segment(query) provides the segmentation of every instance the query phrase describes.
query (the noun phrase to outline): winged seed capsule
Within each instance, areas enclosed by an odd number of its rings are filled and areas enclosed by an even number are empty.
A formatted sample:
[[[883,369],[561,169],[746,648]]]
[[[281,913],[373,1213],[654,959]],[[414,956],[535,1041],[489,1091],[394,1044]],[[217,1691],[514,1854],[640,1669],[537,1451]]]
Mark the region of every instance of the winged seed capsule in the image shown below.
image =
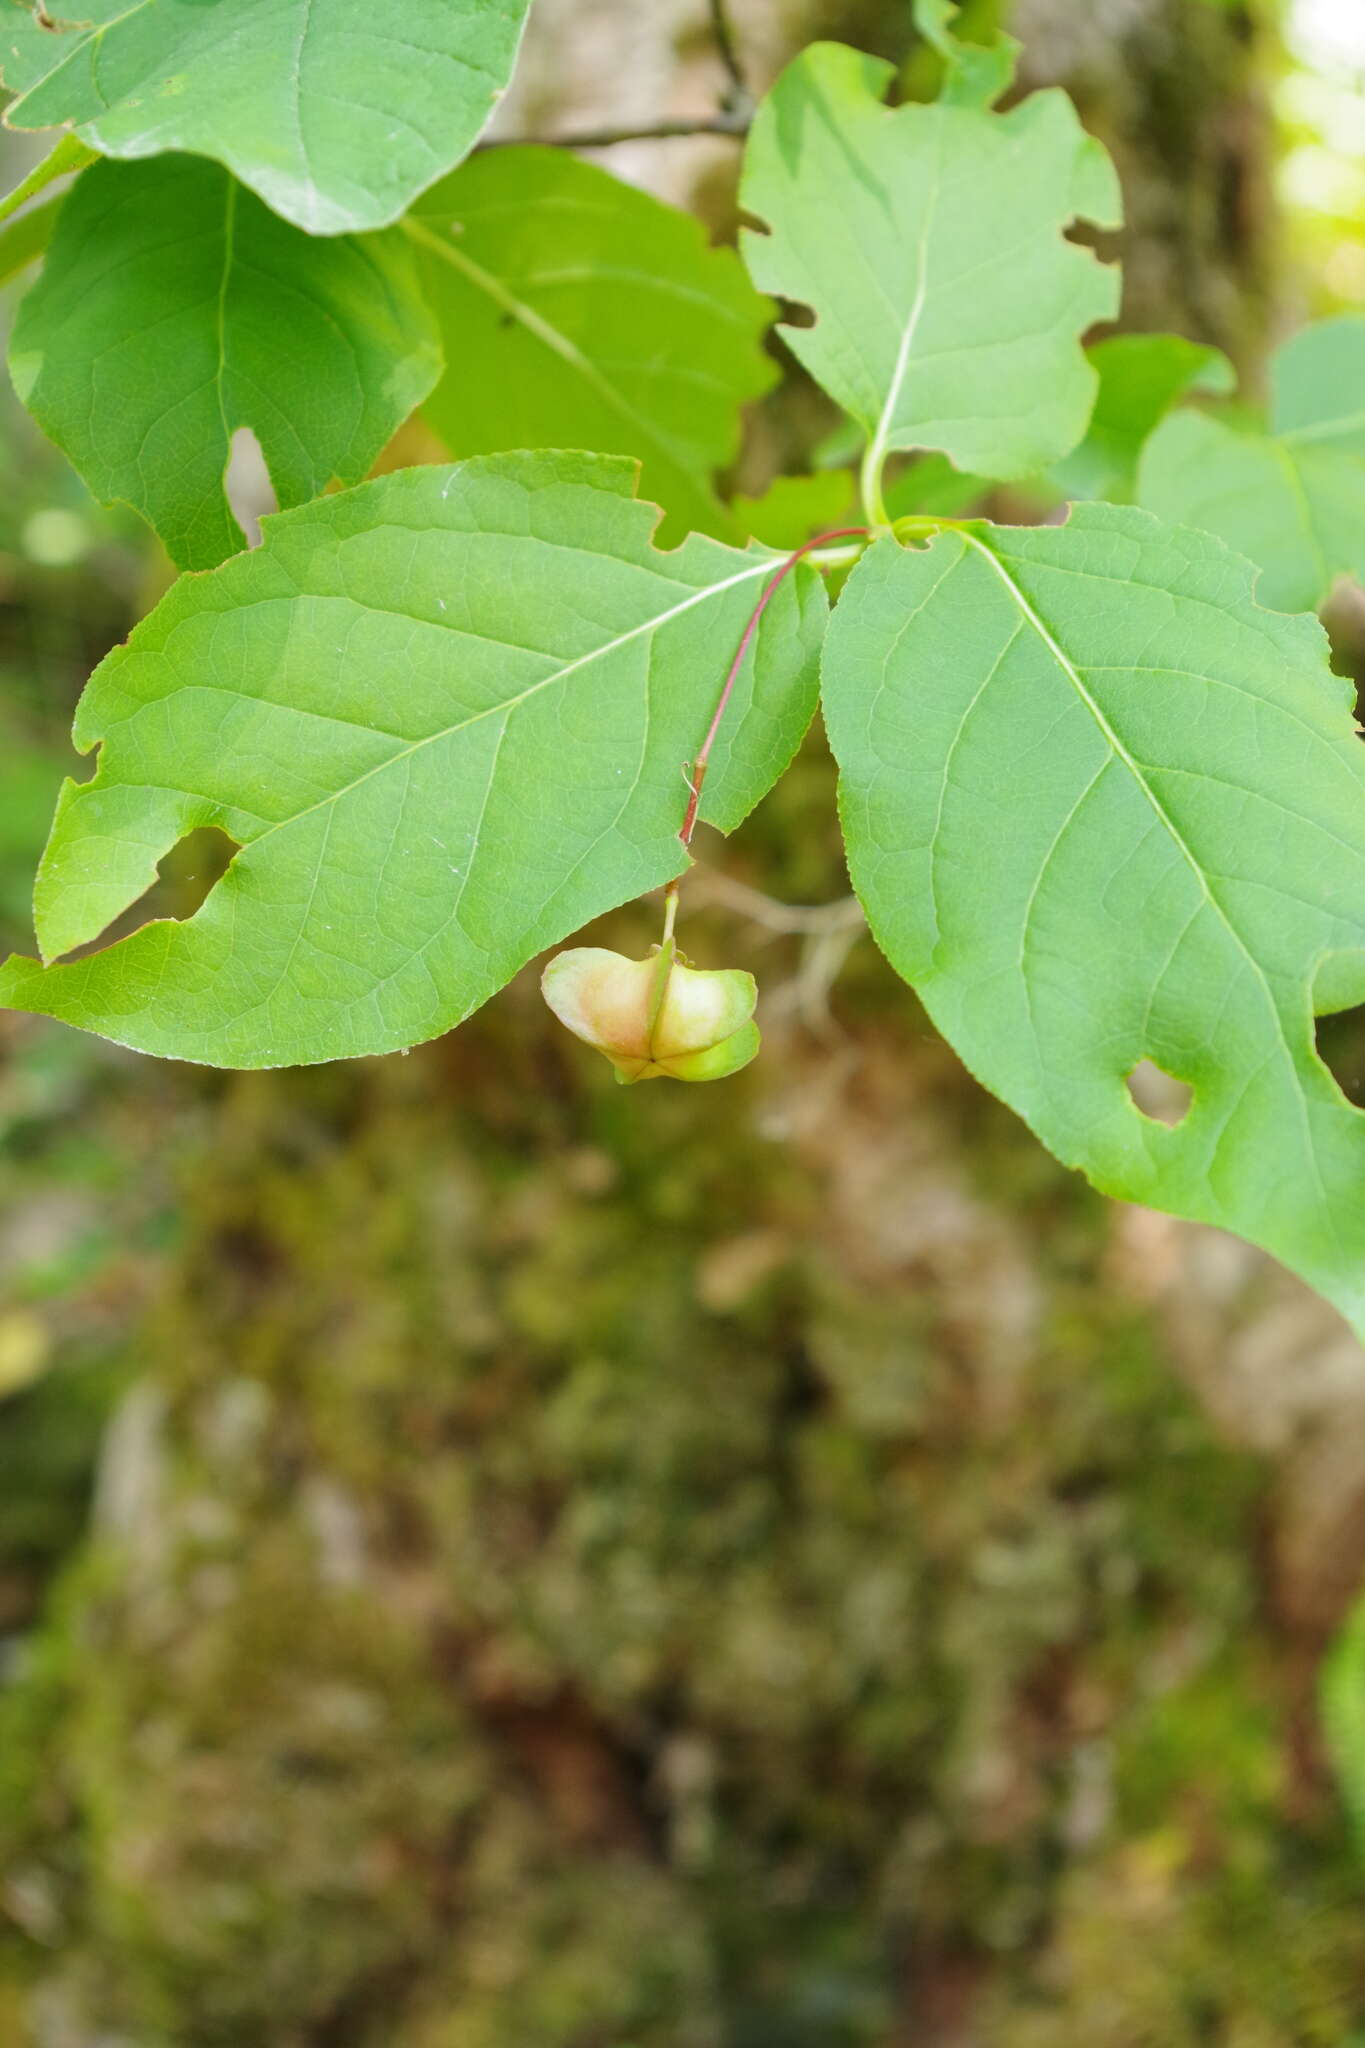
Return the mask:
[[[745,1066],[759,1050],[759,1031],[752,1018],[757,992],[753,976],[741,970],[699,970],[683,964],[672,939],[638,962],[604,948],[574,948],[555,957],[543,972],[542,991],[549,1006],[570,1031],[605,1054],[622,1084],[665,1076],[695,1083],[723,1078]]]

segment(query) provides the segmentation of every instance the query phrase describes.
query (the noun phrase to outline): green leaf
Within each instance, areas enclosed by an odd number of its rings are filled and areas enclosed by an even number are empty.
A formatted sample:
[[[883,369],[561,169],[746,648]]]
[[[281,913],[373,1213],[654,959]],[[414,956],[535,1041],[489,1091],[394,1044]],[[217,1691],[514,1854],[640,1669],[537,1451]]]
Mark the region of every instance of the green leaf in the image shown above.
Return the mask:
[[[462,159],[490,117],[512,71],[530,0],[409,0],[389,8],[367,0],[123,0],[81,0],[51,26],[26,8],[7,3],[0,32],[0,76],[17,97],[4,117],[12,128],[75,127],[84,143],[108,157],[141,158],[178,150],[213,158],[228,167],[278,214],[314,235],[379,228],[398,219],[415,195]]]
[[[232,434],[239,426],[254,429],[282,506],[313,498],[333,479],[356,483],[439,375],[441,358],[433,323],[419,290],[411,249],[399,229],[360,237],[310,238],[281,220],[216,164],[188,156],[141,164],[101,163],[83,175],[64,204],[42,274],[20,308],[11,343],[11,368],[20,397],[103,502],[125,500],[147,519],[182,568],[210,568],[244,544],[222,488]]]
[[[1215,533],[1261,569],[1260,602],[1288,611],[1317,609],[1340,574],[1365,582],[1365,318],[1348,315],[1307,328],[1278,351],[1271,368],[1272,406],[1266,432],[1193,411],[1176,413],[1159,428],[1144,448],[1137,485],[1141,504],[1163,517]]]
[[[1120,209],[1116,177],[1101,144],[1083,133],[1070,101],[1061,92],[1040,92],[1002,116],[945,103],[888,109],[881,101],[892,67],[839,45],[815,44],[790,64],[760,108],[746,150],[740,203],[769,230],[744,232],[742,250],[759,287],[811,308],[813,325],[783,327],[783,337],[812,375],[861,424],[869,438],[864,473],[874,495],[888,451],[930,447],[948,455],[958,469],[997,478],[1027,475],[1062,457],[1085,432],[1097,381],[1079,343],[1084,330],[1117,309],[1118,273],[1063,236],[1078,216],[1113,225]]]
[[[0,969],[0,1000],[77,1024],[142,1050],[226,1066],[260,1067],[382,1052],[439,1034],[462,1020],[533,956],[608,908],[661,884],[684,869],[685,768],[706,733],[726,670],[776,557],[695,537],[670,554],[651,546],[652,509],[631,497],[632,465],[617,458],[543,453],[401,472],[268,520],[263,545],[204,577],[183,579],[94,675],[76,716],[76,745],[103,747],[94,779],[65,785],[34,898],[39,945],[49,960],[92,941],[151,884],[158,858],[187,831],[214,825],[243,849],[192,920],[153,923],[91,957],[46,968],[19,958]],[[801,568],[773,596],[710,760],[701,816],[726,831],[737,825],[791,759],[812,713],[825,601],[817,572]]]
[[[1223,352],[1173,334],[1127,334],[1110,337],[1087,349],[1088,358],[1099,376],[1099,387],[1089,428],[1081,444],[1050,471],[1049,480],[1065,498],[1103,498],[1113,502],[1131,500],[1143,445],[1173,405],[1192,391],[1225,393],[1233,387],[1236,375]]]
[[[1279,349],[1271,363],[1272,428],[1289,446],[1301,450],[1311,447],[1365,458],[1365,316],[1345,315],[1306,327]]]
[[[820,437],[810,451],[810,459],[814,469],[821,470],[846,467],[860,458],[866,442],[866,434],[860,423],[847,414],[840,414],[832,427]]]
[[[1021,45],[1013,38],[997,29],[989,43],[979,44],[958,40],[951,30],[959,11],[956,0],[914,0],[914,23],[944,62],[943,102],[988,109],[1012,84]]]
[[[424,408],[426,417],[457,457],[515,448],[568,447],[634,456],[642,465],[640,492],[666,509],[668,537],[695,530],[733,537],[738,529],[715,493],[712,475],[738,451],[739,407],[769,387],[778,373],[759,345],[775,308],[753,289],[733,251],[708,248],[699,222],[560,150],[508,147],[477,156],[423,198],[405,223],[419,250],[423,280],[445,338],[449,371]]]
[[[73,136],[63,136],[42,160],[0,203],[0,285],[6,282],[42,254],[50,242],[64,198],[59,197],[21,212],[28,202],[53,183],[96,162],[95,154]]]
[[[1182,410],[1165,421],[1145,447],[1140,468],[1138,494],[1141,504],[1165,519],[1215,534],[1260,568],[1257,595],[1263,604],[1288,613],[1314,610],[1324,601],[1339,573],[1365,577],[1365,465],[1351,458],[1306,450],[1296,455],[1280,439],[1253,431],[1241,431],[1210,415]]]
[[[58,179],[79,171],[96,161],[95,153],[73,136],[67,135],[59,140],[45,158],[28,173],[14,189],[0,200],[0,222],[6,221],[32,198]]]
[[[50,242],[65,199],[60,196],[26,211],[0,228],[0,285],[7,282],[43,254]]]
[[[927,514],[949,519],[964,511],[992,489],[991,481],[982,477],[962,474],[942,455],[925,455],[907,464],[885,491],[885,503],[889,518],[893,521],[911,514]]]
[[[881,946],[977,1077],[1025,1117],[1047,1146],[1106,1192],[1221,1226],[1264,1246],[1318,1287],[1365,1335],[1365,1114],[1349,1105],[1315,1051],[1312,1014],[1365,1000],[1365,752],[1317,621],[1265,611],[1252,598],[1253,569],[1212,539],[1119,507],[1079,506],[1065,528],[968,528],[914,551],[881,541],[852,574],[831,626],[824,661],[824,714],[841,773],[841,806],[853,880]],[[1143,1059],[1192,1087],[1192,1107],[1175,1129],[1142,1115],[1124,1083]]]
[[[856,520],[856,489],[848,470],[822,470],[812,474],[775,478],[761,498],[736,497],[733,507],[734,516],[742,531],[773,547],[791,552],[821,533]]]

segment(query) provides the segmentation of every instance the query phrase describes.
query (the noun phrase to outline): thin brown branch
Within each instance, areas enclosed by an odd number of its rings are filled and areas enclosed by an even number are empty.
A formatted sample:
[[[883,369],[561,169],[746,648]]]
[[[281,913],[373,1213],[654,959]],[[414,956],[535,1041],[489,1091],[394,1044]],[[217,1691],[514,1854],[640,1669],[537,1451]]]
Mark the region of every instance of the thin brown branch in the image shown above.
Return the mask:
[[[663,140],[712,135],[741,139],[748,133],[749,121],[744,114],[721,114],[713,117],[668,121],[631,127],[576,131],[552,136],[500,136],[484,138],[476,147],[484,149],[534,145],[576,149],[606,148],[623,142]]]
[[[728,13],[726,0],[708,0],[713,36],[721,62],[731,82],[733,111],[752,105],[752,96],[738,50],[737,40]]]

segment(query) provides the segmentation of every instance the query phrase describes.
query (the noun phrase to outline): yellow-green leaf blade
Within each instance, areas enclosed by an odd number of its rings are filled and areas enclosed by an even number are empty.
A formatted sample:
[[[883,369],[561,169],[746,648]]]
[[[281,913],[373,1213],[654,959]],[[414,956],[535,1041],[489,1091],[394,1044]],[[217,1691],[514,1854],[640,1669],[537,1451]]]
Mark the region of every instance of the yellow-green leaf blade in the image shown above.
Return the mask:
[[[0,222],[7,221],[32,199],[52,183],[83,169],[95,161],[95,154],[74,136],[67,134],[62,137],[49,152],[0,202]]]

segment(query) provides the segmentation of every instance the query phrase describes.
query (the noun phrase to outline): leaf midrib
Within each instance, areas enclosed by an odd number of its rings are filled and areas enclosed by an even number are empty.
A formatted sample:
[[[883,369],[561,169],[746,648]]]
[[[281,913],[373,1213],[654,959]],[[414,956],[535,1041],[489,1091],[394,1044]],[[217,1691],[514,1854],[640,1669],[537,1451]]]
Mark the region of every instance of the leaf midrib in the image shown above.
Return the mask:
[[[934,227],[943,166],[943,122],[934,125],[935,148],[932,177],[926,201],[917,253],[918,265],[915,293],[907,313],[887,395],[867,452],[865,472],[879,491],[881,471],[888,452],[901,396],[909,373],[911,354],[928,295],[929,247]]]
[[[772,558],[756,562],[723,581],[694,592],[679,603],[567,663],[521,691],[431,734],[427,734],[370,768],[339,789],[328,793],[303,809],[282,818],[245,843],[243,851],[259,846],[277,831],[293,825],[327,805],[338,803],[373,777],[491,716],[509,715],[524,702],[595,661],[648,634],[656,632],[686,611],[756,576],[772,572]]]

